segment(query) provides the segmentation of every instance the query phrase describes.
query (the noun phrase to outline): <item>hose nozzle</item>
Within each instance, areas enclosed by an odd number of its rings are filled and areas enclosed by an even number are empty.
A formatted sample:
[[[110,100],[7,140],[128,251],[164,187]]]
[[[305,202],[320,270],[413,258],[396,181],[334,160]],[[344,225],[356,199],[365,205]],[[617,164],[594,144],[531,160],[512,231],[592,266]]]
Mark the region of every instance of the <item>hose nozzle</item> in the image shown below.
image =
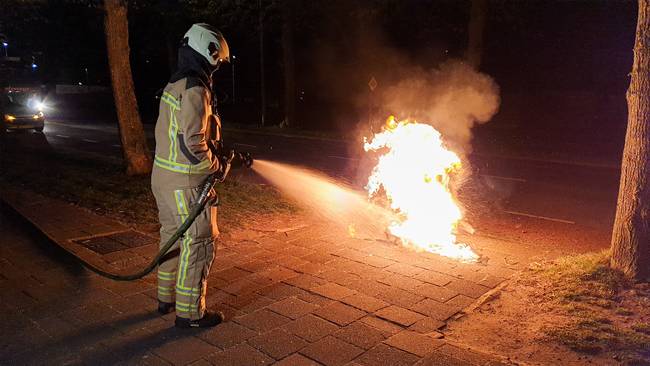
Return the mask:
[[[253,164],[254,160],[249,152],[234,152],[234,158],[232,162],[233,168],[241,167],[250,168]]]

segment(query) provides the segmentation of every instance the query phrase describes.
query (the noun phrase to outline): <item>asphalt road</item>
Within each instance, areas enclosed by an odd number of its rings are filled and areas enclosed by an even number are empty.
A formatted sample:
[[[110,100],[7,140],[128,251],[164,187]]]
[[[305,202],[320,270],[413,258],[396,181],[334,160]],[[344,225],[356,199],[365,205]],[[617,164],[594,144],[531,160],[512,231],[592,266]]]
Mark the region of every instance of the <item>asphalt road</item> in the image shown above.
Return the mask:
[[[609,235],[613,221],[620,171],[614,167],[591,164],[568,163],[516,156],[498,155],[484,155],[476,153],[469,158],[481,184],[481,195],[499,201],[500,214],[526,219],[533,222],[550,223],[571,230],[585,229],[599,233],[601,238]],[[255,133],[224,131],[225,140],[239,149],[253,153],[254,157],[306,166],[326,173],[351,184],[361,186],[369,170],[369,164],[361,149],[361,143],[259,134]],[[44,135],[48,145],[55,149],[69,149],[97,153],[110,156],[121,156],[121,150],[117,127],[89,122],[83,124],[59,120],[46,123]],[[154,146],[152,126],[146,126],[150,147]],[[13,138],[25,139],[17,134]]]

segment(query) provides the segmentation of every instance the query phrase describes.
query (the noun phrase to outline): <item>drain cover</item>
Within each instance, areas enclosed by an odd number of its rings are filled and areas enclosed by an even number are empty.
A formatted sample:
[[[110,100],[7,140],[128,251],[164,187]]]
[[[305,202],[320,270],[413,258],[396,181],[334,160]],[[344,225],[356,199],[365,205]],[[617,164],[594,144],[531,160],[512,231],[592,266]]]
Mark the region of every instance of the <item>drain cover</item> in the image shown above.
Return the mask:
[[[137,232],[130,230],[103,236],[100,236],[88,239],[79,240],[75,240],[75,242],[99,254],[106,254],[118,251],[147,245],[156,243],[155,239]]]

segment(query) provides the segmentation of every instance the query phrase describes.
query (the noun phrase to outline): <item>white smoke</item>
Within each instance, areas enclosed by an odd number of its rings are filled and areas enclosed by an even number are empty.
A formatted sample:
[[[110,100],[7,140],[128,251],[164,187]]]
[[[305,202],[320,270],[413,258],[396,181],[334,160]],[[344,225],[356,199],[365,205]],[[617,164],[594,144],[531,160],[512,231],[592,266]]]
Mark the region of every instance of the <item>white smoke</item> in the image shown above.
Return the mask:
[[[457,152],[462,154],[471,152],[471,130],[474,125],[488,122],[497,112],[500,104],[499,88],[495,81],[487,75],[479,72],[463,62],[457,61],[451,61],[441,64],[438,68],[427,71],[417,68],[396,84],[386,89],[382,96],[383,104],[389,112],[394,114],[399,119],[411,118],[423,123],[430,124],[439,131],[448,145]]]

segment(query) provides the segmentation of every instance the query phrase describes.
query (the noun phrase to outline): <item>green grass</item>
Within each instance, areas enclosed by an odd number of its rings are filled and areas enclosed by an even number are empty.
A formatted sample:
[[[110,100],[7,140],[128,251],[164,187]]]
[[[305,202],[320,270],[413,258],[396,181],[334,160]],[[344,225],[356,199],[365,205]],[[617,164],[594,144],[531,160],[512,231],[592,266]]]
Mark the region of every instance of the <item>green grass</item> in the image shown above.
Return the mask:
[[[157,223],[157,210],[154,198],[150,188],[150,176],[131,177],[125,174],[124,169],[119,160],[100,157],[95,155],[61,152],[52,152],[45,154],[38,152],[20,152],[4,151],[1,160],[3,170],[0,179],[3,185],[20,186],[47,196],[65,200],[101,213],[110,215],[131,223],[146,224]],[[221,201],[219,216],[220,228],[228,229],[241,226],[246,218],[254,215],[295,212],[296,208],[271,187],[228,180],[216,187]]]
[[[551,324],[542,330],[549,341],[564,345],[576,351],[586,353],[597,353],[614,350],[635,352],[650,347],[650,324],[632,322],[631,326],[624,321],[635,314],[621,304],[624,290],[628,289],[634,285],[623,273],[609,267],[609,253],[605,251],[599,253],[586,254],[561,258],[547,265],[537,267],[526,281],[530,284],[543,284],[544,293],[540,295],[555,313],[564,316],[568,321]]]

